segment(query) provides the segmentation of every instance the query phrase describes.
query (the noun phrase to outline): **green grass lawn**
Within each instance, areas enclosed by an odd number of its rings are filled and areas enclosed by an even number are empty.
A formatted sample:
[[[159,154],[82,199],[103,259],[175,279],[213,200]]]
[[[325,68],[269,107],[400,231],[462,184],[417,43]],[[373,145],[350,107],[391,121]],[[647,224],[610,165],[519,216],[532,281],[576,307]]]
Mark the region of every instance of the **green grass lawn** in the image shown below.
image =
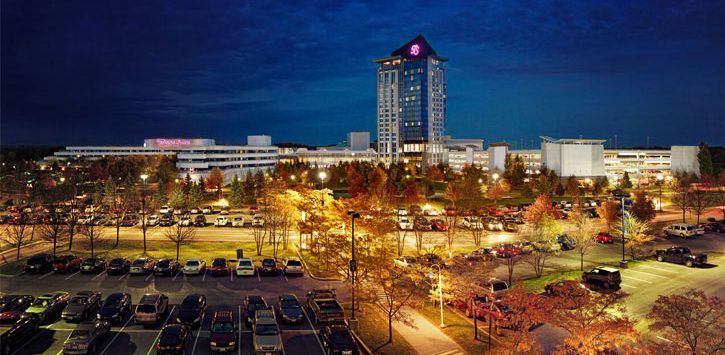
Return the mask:
[[[358,329],[356,332],[372,351],[381,346],[383,347],[374,352],[377,354],[390,354],[399,355],[414,354],[411,345],[403,339],[399,333],[393,329],[393,342],[383,346],[388,339],[388,322],[384,313],[376,306],[368,304],[363,304],[360,311],[356,311],[356,317],[359,321]],[[349,309],[345,311],[349,314]]]
[[[573,270],[571,271],[562,271],[549,274],[543,275],[539,278],[529,279],[514,283],[514,287],[523,287],[532,292],[539,292],[543,291],[545,285],[555,282],[563,280],[576,279],[580,279],[582,272],[578,270]]]
[[[307,250],[300,251],[300,253],[307,267],[309,272],[313,274],[315,277],[326,278],[341,278],[342,276],[334,270],[325,270],[319,259],[314,255]]]
[[[480,340],[474,339],[474,326],[450,308],[444,306],[443,310],[444,322],[446,326],[441,330],[470,354],[478,354],[483,353],[486,343]],[[431,322],[437,326],[440,322],[440,308],[427,301],[423,307],[416,310]],[[478,335],[481,337],[482,333]]]

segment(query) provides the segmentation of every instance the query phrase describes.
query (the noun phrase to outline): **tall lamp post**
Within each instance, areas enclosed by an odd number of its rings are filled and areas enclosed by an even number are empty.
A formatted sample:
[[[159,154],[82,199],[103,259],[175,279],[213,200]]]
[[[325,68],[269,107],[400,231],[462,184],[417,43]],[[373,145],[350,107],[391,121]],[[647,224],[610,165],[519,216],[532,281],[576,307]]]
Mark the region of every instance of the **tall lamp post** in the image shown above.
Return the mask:
[[[355,294],[356,274],[357,266],[356,268],[355,247],[355,219],[360,217],[360,214],[352,210],[347,212],[351,219],[351,258],[349,267],[350,267],[352,287],[352,315],[349,324],[353,325],[352,328],[356,328],[357,324],[355,316]]]
[[[622,266],[624,266],[625,260],[625,238],[626,232],[625,213],[625,199],[626,198],[622,197],[621,202],[621,209],[622,213],[621,222],[621,226],[622,248]]]
[[[325,171],[321,171],[318,173],[318,177],[319,177],[321,181],[321,185],[324,190],[324,186],[325,180],[327,177],[327,173]]]
[[[665,177],[661,174],[657,174],[656,178],[657,178],[658,183],[659,187],[659,211],[662,212],[662,185],[664,178]]]
[[[494,187],[497,185],[497,181],[499,177],[499,174],[497,173],[493,173],[491,176],[493,180],[493,183]],[[494,193],[494,207],[496,207],[497,203],[496,193],[495,195]]]
[[[142,219],[141,224],[142,222],[143,244],[144,255],[147,249],[146,240],[146,217],[145,200],[146,186],[146,182],[148,175],[143,173],[140,177],[142,181],[142,189],[141,193],[142,201],[141,199],[142,207]]]
[[[438,289],[439,293],[440,315],[440,327],[444,329],[445,326],[443,318],[443,300],[442,285],[442,281],[441,266],[438,264],[433,264],[432,267],[437,267],[438,269]],[[429,273],[429,277],[432,278],[435,276],[431,273]]]

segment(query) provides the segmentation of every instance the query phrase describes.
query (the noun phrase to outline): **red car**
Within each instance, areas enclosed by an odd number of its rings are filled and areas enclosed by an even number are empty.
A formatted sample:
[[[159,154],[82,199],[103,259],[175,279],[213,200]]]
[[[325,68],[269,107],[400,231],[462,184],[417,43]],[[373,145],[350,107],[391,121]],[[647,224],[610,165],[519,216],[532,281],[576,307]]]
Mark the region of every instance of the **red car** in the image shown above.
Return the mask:
[[[55,258],[52,265],[53,269],[55,273],[67,273],[80,270],[82,261],[80,257],[73,255],[63,255]]]
[[[453,301],[453,305],[457,308],[464,312],[465,312],[466,316],[470,318],[474,316],[478,318],[483,318],[487,311],[486,309],[490,306],[491,299],[485,295],[476,295],[470,297],[466,299],[457,299]]]
[[[507,258],[522,254],[521,253],[521,250],[510,243],[502,243],[492,247],[492,250],[496,252],[496,257]]]
[[[451,207],[445,207],[444,212],[446,216],[456,216],[458,213],[456,209]]]
[[[210,329],[211,332],[210,337],[210,346],[211,350],[216,352],[225,351],[233,351],[238,347],[237,335],[237,331],[235,328],[235,323],[233,315],[231,311],[217,311],[213,317]]]
[[[230,269],[228,265],[227,260],[224,258],[215,258],[213,261],[211,268],[210,266],[210,271],[212,276],[223,275],[227,275],[230,273]]]
[[[599,243],[605,244],[606,243],[614,243],[614,239],[613,239],[612,235],[606,232],[600,232],[593,238]]]
[[[448,227],[445,222],[441,219],[434,219],[430,221],[433,230],[438,231],[447,231],[448,229]]]

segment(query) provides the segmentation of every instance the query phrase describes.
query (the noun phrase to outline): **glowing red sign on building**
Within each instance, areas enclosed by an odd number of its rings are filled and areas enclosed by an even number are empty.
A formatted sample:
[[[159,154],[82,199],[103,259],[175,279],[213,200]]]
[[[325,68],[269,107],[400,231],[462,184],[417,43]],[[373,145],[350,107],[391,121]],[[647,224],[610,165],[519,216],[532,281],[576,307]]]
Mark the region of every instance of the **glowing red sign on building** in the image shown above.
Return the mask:
[[[187,146],[191,145],[191,140],[187,139],[156,139],[156,144],[159,146],[168,147]]]
[[[410,53],[411,55],[416,56],[420,54],[420,46],[417,44],[413,44],[410,48]]]

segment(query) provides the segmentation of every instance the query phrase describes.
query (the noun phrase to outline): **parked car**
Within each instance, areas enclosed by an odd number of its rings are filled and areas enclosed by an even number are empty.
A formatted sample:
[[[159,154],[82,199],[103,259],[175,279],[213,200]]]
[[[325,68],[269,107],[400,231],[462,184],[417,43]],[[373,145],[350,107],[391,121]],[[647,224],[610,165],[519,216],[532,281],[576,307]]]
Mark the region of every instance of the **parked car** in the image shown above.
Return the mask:
[[[243,308],[245,312],[245,320],[247,325],[251,325],[257,310],[265,310],[270,308],[263,297],[254,295],[248,295],[243,302]]]
[[[63,354],[95,354],[98,346],[103,342],[110,330],[110,325],[108,322],[100,321],[86,321],[77,325],[63,344]]]
[[[407,216],[399,216],[398,219],[398,226],[400,230],[411,230],[415,229],[413,224]]]
[[[489,297],[496,299],[501,298],[509,289],[508,283],[500,279],[492,278],[484,282],[480,285],[484,288]]]
[[[159,225],[162,226],[171,226],[175,224],[175,219],[173,214],[169,213],[162,215],[159,221]]]
[[[420,268],[421,266],[418,262],[417,258],[413,256],[400,256],[398,257],[397,257],[393,260],[394,264],[394,266],[402,268]]]
[[[168,311],[168,297],[163,294],[157,293],[144,294],[135,309],[134,317],[135,323],[147,326],[154,325],[161,321],[163,316]]]
[[[431,221],[432,229],[436,231],[447,231],[448,229],[448,227],[444,220],[440,219],[434,219],[432,220]]]
[[[197,214],[202,213],[200,207],[192,207],[189,212],[191,214]]]
[[[18,320],[8,321],[0,320],[0,352],[4,355],[9,355],[28,339],[38,334],[40,323],[40,318],[35,314],[28,314],[26,313],[19,316]]]
[[[68,273],[80,270],[82,260],[80,257],[73,255],[63,255],[55,258],[53,262],[53,269],[55,273]]]
[[[182,270],[185,275],[198,275],[202,274],[206,272],[206,263],[203,259],[193,258],[188,260]]]
[[[576,240],[573,239],[564,234],[557,236],[557,243],[559,243],[561,250],[568,251],[566,250],[571,250],[575,249],[576,245]]]
[[[53,293],[44,294],[34,300],[30,307],[26,309],[26,313],[36,314],[39,318],[41,323],[44,323],[56,317],[60,317],[70,298],[69,292],[57,291]]]
[[[277,306],[278,313],[280,314],[281,318],[284,323],[291,323],[293,324],[302,323],[304,317],[304,313],[301,305],[297,297],[293,294],[283,294],[279,296]]]
[[[207,223],[206,217],[202,214],[201,214],[194,216],[194,220],[193,223],[195,227],[205,227]]]
[[[26,261],[25,272],[29,274],[38,273],[47,273],[53,269],[53,259],[52,255],[44,253],[40,253],[32,256]]]
[[[704,234],[704,228],[699,227],[691,224],[677,223],[679,224],[673,224],[665,228],[664,232],[666,236],[678,236],[684,238],[692,238],[698,235]]]
[[[266,258],[262,260],[260,271],[260,275],[277,275],[278,273],[278,268],[275,260],[270,258]]]
[[[171,210],[169,206],[167,205],[162,205],[159,210],[159,213],[163,215],[163,214],[167,214],[171,212]]]
[[[210,270],[212,276],[229,275],[230,271],[227,261],[225,258],[215,258],[212,263]]]
[[[130,314],[132,301],[130,294],[125,292],[117,292],[109,295],[103,302],[97,313],[97,319],[112,322],[120,322],[124,316]]]
[[[399,207],[397,211],[398,216],[407,216],[408,214],[408,210],[404,207]]]
[[[239,345],[238,334],[233,312],[225,310],[221,311],[217,311],[213,316],[210,328],[210,333],[209,344],[212,351],[218,352],[235,351]]]
[[[360,353],[357,344],[352,335],[348,327],[343,325],[333,325],[329,326],[325,326],[320,333],[321,342],[327,354],[342,354],[357,355]]]
[[[465,315],[470,318],[474,317],[478,318],[482,318],[486,313],[486,309],[490,308],[490,304],[494,300],[488,295],[471,295],[467,298],[461,299],[457,299],[453,300],[453,306],[465,312]]]
[[[483,224],[479,218],[475,216],[467,216],[462,219],[461,225],[465,228],[469,229],[480,230],[484,228]]]
[[[156,354],[184,354],[187,345],[191,339],[189,327],[183,324],[167,324],[162,329],[155,347],[156,347]]]
[[[214,226],[220,227],[227,226],[229,222],[229,220],[227,216],[217,216],[214,222]]]
[[[185,324],[191,326],[202,324],[207,307],[207,299],[205,295],[201,294],[190,294],[185,297],[179,307],[176,319],[177,323]]]
[[[497,257],[504,258],[508,258],[516,256],[521,254],[521,250],[512,243],[502,243],[492,247],[492,249],[496,254]]]
[[[414,219],[414,227],[416,230],[423,231],[431,231],[432,229],[432,224],[425,217],[421,216],[416,216]]]
[[[147,218],[146,225],[147,226],[152,227],[158,225],[160,222],[159,216],[157,215],[151,215]]]
[[[304,267],[300,259],[296,257],[289,257],[284,260],[282,269],[284,274],[290,276],[296,275],[299,276],[304,276]]]
[[[701,266],[707,263],[707,255],[701,253],[697,254],[692,253],[690,249],[685,247],[674,246],[663,250],[656,250],[656,257],[659,262],[669,262],[683,264],[689,267],[697,266]]]
[[[225,206],[221,208],[220,213],[222,215],[229,215],[230,212],[230,208],[226,206]]]
[[[0,295],[0,316],[5,312],[22,312],[26,310],[33,302],[35,298],[31,295]]]
[[[446,264],[440,256],[436,254],[432,253],[425,253],[416,260],[423,266],[429,267],[433,265],[438,265],[444,268],[446,267]]]
[[[259,214],[255,214],[254,216],[253,214],[251,225],[253,227],[263,227],[264,225],[264,221],[263,216]]]
[[[110,260],[106,269],[106,271],[109,275],[118,274],[124,274],[130,271],[131,264],[129,260],[125,258],[115,258]]]
[[[234,227],[243,227],[244,225],[245,220],[243,216],[233,216],[231,222],[231,226]]]
[[[470,257],[481,258],[483,262],[484,261],[490,261],[495,260],[496,255],[496,251],[491,247],[484,247],[472,251]]]
[[[552,253],[558,252],[561,250],[561,246],[558,242],[554,242],[550,240],[538,240],[533,243],[534,250]]]
[[[130,275],[147,275],[153,272],[155,265],[155,260],[149,258],[140,258],[135,260],[131,265],[130,270]]]
[[[208,205],[207,206],[203,206],[201,212],[204,214],[213,214],[213,207]]]
[[[175,215],[182,215],[186,212],[183,208],[177,207],[179,208],[174,208],[173,213]]]
[[[712,232],[721,233],[725,232],[725,223],[721,222],[709,222],[711,223],[707,223],[702,226],[705,232]]]
[[[265,309],[267,310],[257,310],[255,313],[254,323],[252,328],[253,336],[253,347],[255,354],[282,354],[283,350],[283,344],[278,325],[273,310]]]
[[[589,271],[585,271],[582,275],[582,279],[585,283],[589,284],[603,287],[608,289],[619,288],[621,281],[621,275],[619,270],[615,268],[609,267],[595,267]]]
[[[187,215],[183,215],[185,216],[180,217],[179,222],[178,222],[180,226],[189,226],[192,224],[191,217]]]
[[[86,320],[95,316],[101,304],[101,293],[90,291],[80,291],[73,296],[70,300],[62,313],[62,318],[67,321],[76,321],[78,322]]]
[[[524,255],[532,253],[534,250],[534,246],[532,242],[525,240],[518,240],[513,243],[514,247],[519,249],[520,250],[520,254]]]
[[[518,225],[516,222],[512,221],[504,221],[503,224],[503,230],[509,232],[517,232],[518,230]]]
[[[253,215],[259,213],[260,209],[259,210],[259,206],[255,205],[250,205],[249,209],[249,213]]]
[[[81,266],[81,273],[99,273],[105,271],[107,263],[106,263],[105,259],[98,257],[91,258],[86,258]]]
[[[235,270],[236,272],[236,276],[254,276],[255,272],[255,268],[252,259],[246,258],[242,258],[238,260],[237,265]]]
[[[423,214],[423,215],[427,216],[431,216],[433,217],[441,215],[439,214],[441,213],[437,210],[431,207],[425,208],[425,206],[424,205]]]
[[[163,258],[165,259],[161,259],[155,264],[153,273],[157,276],[172,276],[176,275],[179,271],[179,265],[177,260],[173,259]]]
[[[139,221],[139,216],[135,214],[131,214],[133,215],[125,215],[122,220],[121,222],[121,226],[128,227],[135,226]]]
[[[504,225],[503,221],[493,217],[488,217],[484,225],[486,230],[493,231],[503,231],[504,229]]]
[[[603,244],[609,244],[614,243],[614,239],[612,235],[610,233],[601,231],[594,237],[596,241],[597,242]]]

